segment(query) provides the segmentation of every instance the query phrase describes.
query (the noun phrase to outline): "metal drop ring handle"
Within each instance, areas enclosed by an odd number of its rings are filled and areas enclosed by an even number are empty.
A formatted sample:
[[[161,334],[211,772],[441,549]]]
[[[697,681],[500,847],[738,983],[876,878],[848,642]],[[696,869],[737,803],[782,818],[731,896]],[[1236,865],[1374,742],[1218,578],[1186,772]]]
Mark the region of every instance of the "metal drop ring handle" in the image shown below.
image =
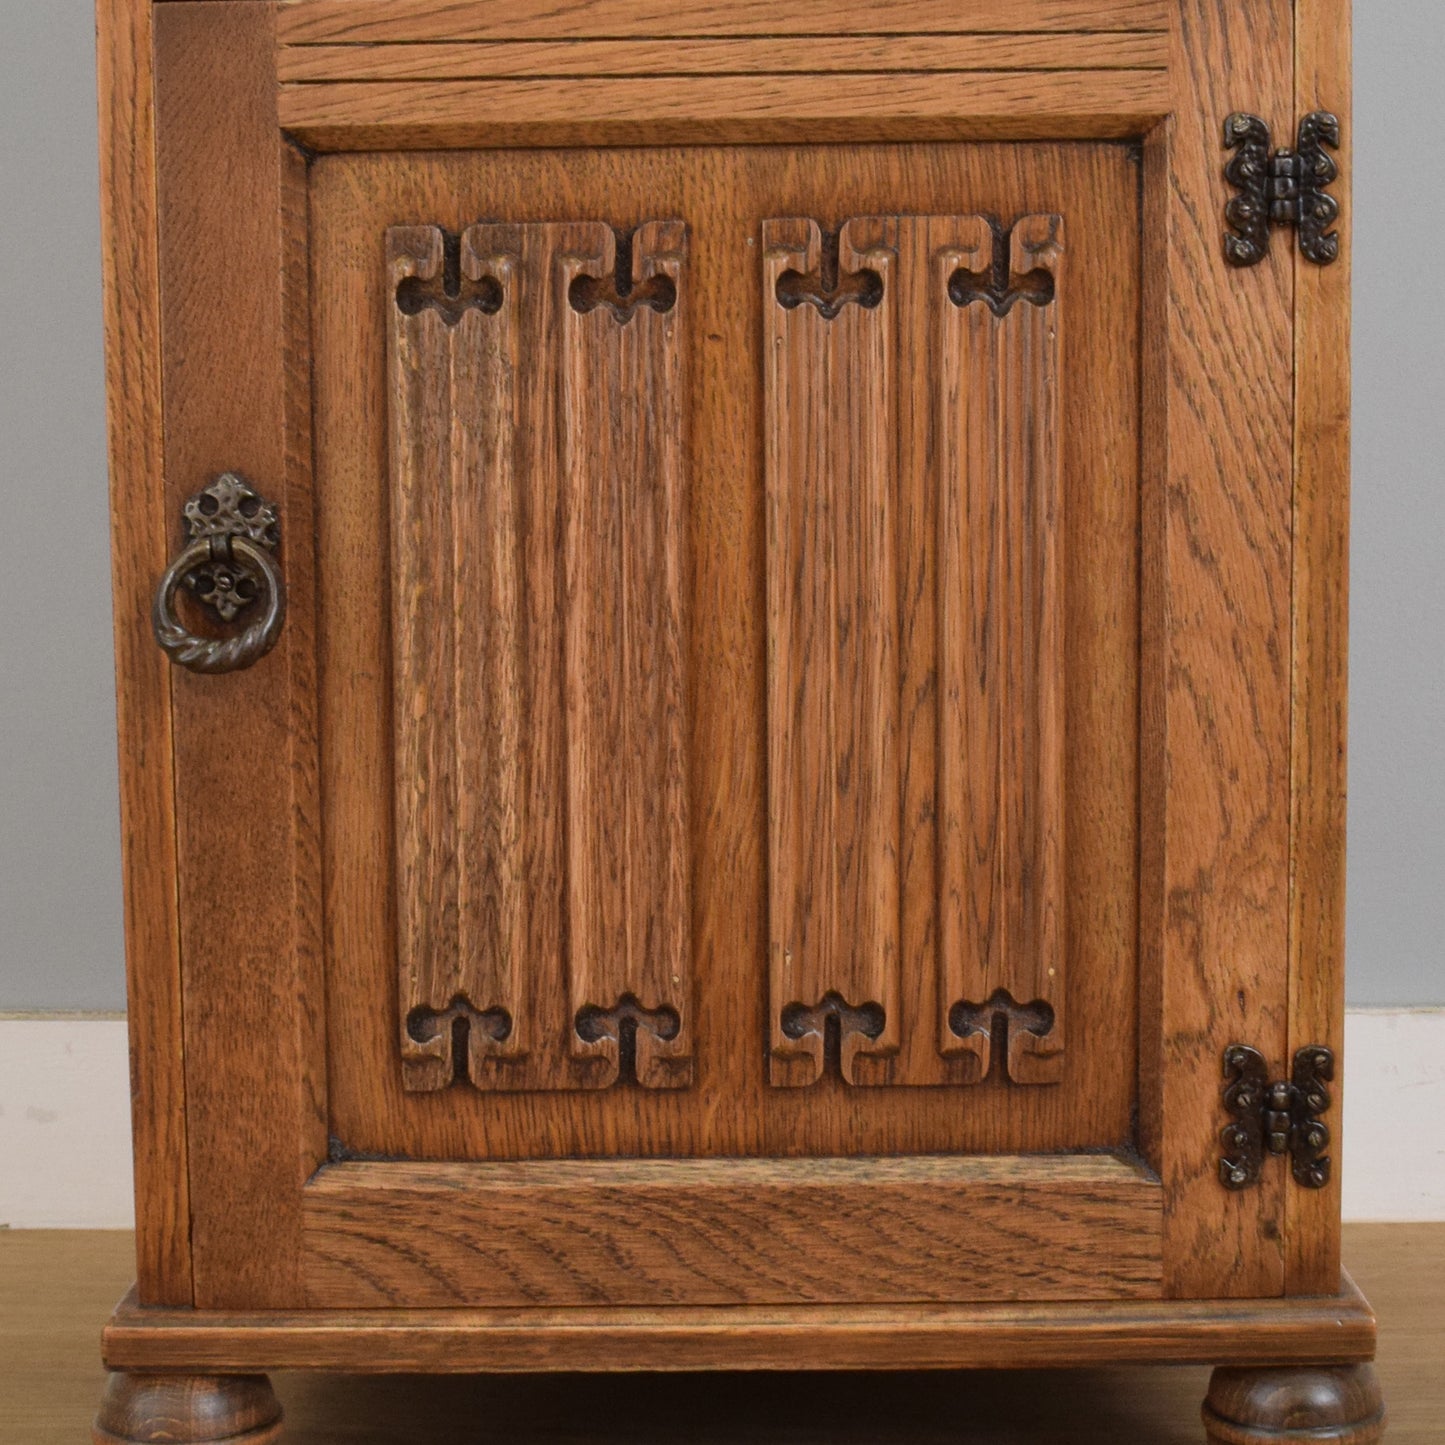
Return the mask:
[[[250,667],[274,647],[284,623],[286,607],[285,583],[273,554],[278,530],[276,510],[239,475],[227,472],[186,502],[184,513],[191,541],[167,568],[157,588],[152,607],[152,625],[155,639],[173,663],[204,675],[231,672]],[[177,617],[174,606],[176,593],[183,584],[193,591],[226,622],[259,603],[261,613],[236,636],[223,639],[197,637]]]

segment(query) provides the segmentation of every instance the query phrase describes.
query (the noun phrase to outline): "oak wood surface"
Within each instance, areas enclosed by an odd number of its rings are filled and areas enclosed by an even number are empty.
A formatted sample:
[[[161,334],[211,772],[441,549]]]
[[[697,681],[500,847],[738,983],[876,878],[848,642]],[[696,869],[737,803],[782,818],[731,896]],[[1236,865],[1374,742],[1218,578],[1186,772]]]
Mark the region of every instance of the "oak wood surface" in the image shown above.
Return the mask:
[[[161,1440],[171,1445],[272,1445],[281,1438],[281,1408],[264,1376],[153,1375],[138,1373],[116,1373],[110,1377],[93,1429],[94,1445],[150,1445]]]
[[[295,1300],[301,1182],[320,1159],[325,1115],[319,1004],[330,1009],[331,1120],[347,1143],[441,1157],[527,1149],[606,1153],[649,1136],[684,1152],[719,1147],[803,1153],[874,1135],[905,1148],[1047,1148],[1128,1142],[1130,1105],[1140,1106],[1139,1142],[1167,1188],[1166,1277],[1177,1295],[1267,1294],[1330,1272],[1332,1196],[1286,1205],[1279,1169],[1246,1196],[1218,1190],[1214,1129],[1179,1130],[1175,1120],[1216,1115],[1219,1054],[1243,1033],[1282,1071],[1291,1047],[1338,1031],[1338,894],[1343,602],[1328,580],[1343,539],[1341,380],[1326,369],[1292,371],[1345,314],[1323,271],[1300,279],[1287,245],[1245,274],[1220,266],[1218,120],[1240,97],[1280,123],[1312,76],[1340,75],[1343,52],[1322,26],[1297,37],[1284,0],[1243,10],[1192,0],[1170,7],[1170,71],[1056,75],[779,77],[765,91],[727,75],[679,90],[667,80],[316,84],[276,90],[270,4],[173,0],[156,17],[165,496],[135,545],[163,557],[180,501],[213,471],[236,465],[277,479],[293,608],[282,648],[252,673],[207,693],[208,679],[173,676],[175,771],[187,784],[176,818],[186,1001],[184,1039],[197,1298],[253,1303]],[[1070,1002],[1070,1035],[1100,1041],[1068,1104],[1001,1103],[982,1085],[967,1115],[936,1099],[869,1105],[826,1086],[800,1120],[773,1102],[739,1120],[631,1096],[542,1122],[549,1103],[522,1100],[509,1120],[455,1094],[429,1115],[400,1105],[366,1001],[389,996],[376,960],[389,922],[365,859],[389,833],[361,792],[377,782],[386,661],[369,565],[379,510],[321,524],[320,567],[345,611],[325,624],[321,705],[328,724],[328,820],[362,825],[327,874],[344,896],[324,917],[345,987],[320,986],[309,634],[311,580],[303,254],[308,196],[277,128],[295,118],[304,139],[341,146],[474,142],[498,103],[517,119],[493,143],[795,136],[982,135],[1135,134],[1172,106],[1145,146],[1143,688],[1116,655],[1081,706],[1095,725],[1141,695],[1143,965],[1096,972]],[[711,714],[693,725],[696,877],[717,861],[740,887],[695,901],[699,949],[758,948],[760,779],[754,719],[762,716],[757,625],[727,609],[759,601],[762,547],[736,473],[702,501],[692,535],[741,547],[698,565],[692,594],[710,610],[691,647],[719,670],[696,688]],[[506,214],[685,214],[654,195],[718,192],[718,177],[608,172],[605,152],[588,153],[597,189],[568,171],[567,154],[493,153],[481,177],[460,157],[317,161],[309,202],[366,217],[373,237],[391,223],[463,225],[514,195]],[[378,354],[366,241],[316,212],[337,278],[314,267],[317,337],[336,349],[319,450],[363,497],[377,435],[371,376],[336,380],[335,369]],[[757,186],[755,213],[843,216],[896,207],[903,187],[869,146],[836,175]],[[977,146],[967,189],[1006,216],[1042,208],[1088,214],[1066,188],[1121,147],[1071,147],[1043,196],[1011,150]],[[308,0],[285,13],[344,27],[392,14],[423,26],[453,23],[455,7],[344,8]],[[1129,186],[1120,180],[1089,226],[1131,287]],[[179,1029],[164,901],[139,1002]],[[167,1291],[184,1273],[174,1162],[168,1179],[140,1173],[172,1201],[152,1269]],[[1095,579],[1079,585],[1117,642],[1142,618]],[[166,872],[164,790],[137,807],[146,859]],[[941,162],[915,189],[919,209],[955,210],[959,176]],[[703,284],[704,317],[723,350],[750,335]],[[727,471],[747,448],[720,407],[706,436]],[[702,34],[737,33],[761,15],[749,6],[695,15]],[[1136,729],[1125,725],[1093,781],[1134,760]],[[1133,921],[1085,890],[1106,925],[1079,934],[1108,941]],[[145,219],[138,228],[137,336],[146,327]],[[1118,880],[1117,855],[1070,856],[1069,866]],[[134,123],[140,216],[145,214],[143,99]],[[1132,826],[1100,823],[1109,847],[1134,856]],[[1083,488],[1086,503],[1124,518],[1135,503]],[[1108,11],[1126,29],[1145,12],[1166,13],[1140,4]],[[153,406],[141,381],[142,429],[157,446]],[[130,607],[145,591],[138,569],[117,595]],[[580,11],[567,6],[549,35],[573,34]],[[708,380],[726,376],[717,353],[694,364]],[[174,1051],[154,1075],[175,1098]],[[342,624],[372,624],[358,645],[336,633]],[[1320,324],[1291,334],[1291,303]],[[1127,338],[1113,360],[1135,365]],[[925,5],[917,24],[945,23]]]
[[[177,808],[177,872],[182,930],[188,1143],[196,1302],[262,1305],[300,1298],[296,1277],[301,1184],[325,1154],[324,1081],[319,1068],[324,989],[316,944],[320,920],[316,799],[309,409],[304,253],[306,218],[303,161],[278,136],[271,74],[273,7],[234,0],[176,2],[157,8],[155,45],[165,439],[165,519],[177,541],[183,501],[220,471],[239,470],[281,508],[281,563],[289,596],[286,625],[276,649],[249,670],[217,677],[172,672]]]
[[[325,151],[561,145],[681,145],[789,142],[1107,138],[1137,137],[1168,112],[1171,95],[1166,71],[1129,70],[943,72],[885,72],[785,74],[756,79],[748,76],[645,77],[490,80],[350,81],[282,85],[278,99],[281,126],[307,145]]]
[[[1344,946],[1350,432],[1350,325],[1352,132],[1349,6],[1342,0],[1300,0],[1295,9],[1295,116],[1324,107],[1341,119],[1340,176],[1330,189],[1341,205],[1339,257],[1324,269],[1297,255],[1294,265],[1295,395],[1292,627],[1292,798],[1289,1057],[1301,1047],[1325,1043],[1338,1060],[1336,1102],[1326,1119],[1333,1135],[1334,1176],[1324,1190],[1289,1192],[1285,1216],[1287,1290],[1314,1290],[1336,1267],[1340,1250],[1340,1155],[1343,1111],[1338,1094],[1349,1068],[1344,1053]]]
[[[1137,442],[1135,161],[1126,147],[963,148],[489,153],[484,166],[465,156],[321,157],[313,167],[319,569],[328,604],[320,616],[331,1130],[353,1152],[436,1160],[625,1154],[835,1154],[1116,1147],[1130,1136],[1135,1045]],[[1091,383],[1061,388],[1066,554],[1081,560],[1065,574],[1066,829],[1079,843],[1066,856],[1070,1028],[1078,1042],[1060,1089],[1021,1091],[997,1070],[962,1101],[943,1091],[869,1090],[866,1104],[834,1080],[786,1092],[766,1086],[766,797],[764,785],[765,566],[760,443],[761,220],[774,215],[813,215],[828,223],[897,206],[937,214],[959,197],[1006,217],[1058,208],[1071,219],[1071,263],[1108,283],[1079,289],[1067,336]],[[686,1092],[616,1089],[563,1100],[543,1095],[405,1094],[395,1065],[395,926],[387,859],[392,855],[389,582],[376,528],[386,515],[387,400],[382,236],[390,225],[441,225],[457,232],[488,211],[524,221],[590,214],[624,226],[663,213],[688,219],[691,350],[685,386],[690,439],[689,750],[697,1085]],[[927,861],[930,829],[914,830],[914,848]]]
[[[551,283],[560,299],[586,279],[599,283],[591,310],[560,306],[560,372],[555,390],[562,505],[564,731],[566,739],[568,945],[572,960],[570,1007],[573,1053],[601,1061],[599,1083],[617,1082],[624,1050],[635,1082],[646,1088],[682,1088],[691,1083],[693,1046],[687,671],[688,505],[695,486],[685,383],[693,301],[685,221],[644,219],[630,235],[630,257],[620,257],[614,228],[594,223],[583,246],[557,246]],[[620,1008],[633,1017],[599,1021]],[[556,533],[544,527],[544,547]],[[654,293],[657,307],[639,299]]]
[[[1283,1198],[1287,1170],[1268,1170],[1257,1188],[1233,1194],[1219,1186],[1217,1128],[1179,1127],[1180,1119],[1218,1120],[1221,1056],[1231,1042],[1251,1042],[1277,1070],[1286,1070],[1290,776],[1289,584],[1293,418],[1290,248],[1279,244],[1265,263],[1243,273],[1221,263],[1221,126],[1243,96],[1266,113],[1288,113],[1293,93],[1293,4],[1280,0],[1240,7],[1204,0],[1179,0],[1174,37],[1177,117],[1156,143],[1167,146],[1167,178],[1155,167],[1144,227],[1164,239],[1150,257],[1167,271],[1167,312],[1145,309],[1144,328],[1160,348],[1145,365],[1155,388],[1147,399],[1151,481],[1163,491],[1149,499],[1144,537],[1150,613],[1162,608],[1163,632],[1146,659],[1145,836],[1161,874],[1147,885],[1141,921],[1145,977],[1159,980],[1158,1023],[1146,1012],[1143,1027],[1160,1042],[1157,1092],[1146,1083],[1142,1097],[1162,1120],[1145,1126],[1166,1187],[1166,1288],[1179,1298],[1274,1294],[1284,1289]]]
[[[1385,1436],[1385,1410],[1376,1370],[1369,1365],[1263,1369],[1251,1368],[1224,1368],[1215,1370],[1202,1412],[1208,1438],[1212,1445],[1303,1445],[1325,1439],[1343,1445],[1377,1445]]]
[[[1024,215],[998,243],[1005,280],[994,277],[995,236],[985,216],[851,218],[836,236],[836,297],[827,298],[823,234],[813,219],[766,219],[762,237],[768,536],[771,1080],[808,1086],[822,1072],[831,1028],[843,1078],[860,1085],[971,1082],[989,1073],[997,1012],[1012,1014],[1005,1053],[1015,1083],[1057,1082],[1062,1075],[1064,979],[1064,647],[1060,409],[1063,309],[1062,218]],[[1048,285],[1048,304],[1015,303],[1022,284]],[[864,282],[878,288],[863,300],[847,298]]]
[[[938,820],[940,1004],[970,1011],[962,1044],[987,1073],[1001,1004],[1007,1012],[1006,1067],[1013,1082],[1030,1085],[1060,1083],[1066,1039],[1065,699],[1069,644],[1063,575],[1078,559],[1063,556],[1062,391],[1080,381],[1065,375],[1065,332],[1073,303],[1066,279],[1064,221],[1058,214],[1020,217],[1009,236],[1003,316],[983,298],[940,307],[937,376],[938,640],[939,736]],[[992,258],[944,255],[937,260],[936,293],[953,267],[989,276]],[[1051,299],[1041,306],[1009,289],[1037,283],[1044,275]],[[941,1042],[964,1031],[948,1013],[936,1020]]]
[[[286,1367],[273,1381],[287,1413],[287,1445],[354,1445],[357,1440],[455,1445],[476,1441],[479,1420],[523,1445],[542,1440],[674,1440],[679,1419],[702,1445],[902,1441],[933,1445],[958,1439],[957,1401],[967,1394],[970,1437],[981,1445],[1026,1445],[1063,1438],[1075,1445],[1198,1445],[1207,1367],[1139,1368],[1122,1364],[1154,1342],[1176,1350],[1183,1342],[1140,1318],[1154,1308],[1185,1318],[1210,1311],[1206,1304],[1119,1305],[1106,1329],[1102,1305],[1079,1306],[1055,1346],[1077,1368],[1065,1375],[1040,1371],[1041,1333],[1005,1341],[1016,1369],[932,1373],[639,1375],[498,1377],[290,1373],[303,1361],[344,1372],[371,1369],[390,1356],[399,1370],[504,1368],[483,1339],[463,1349],[475,1312],[432,1313],[429,1333],[387,1311],[345,1316],[362,1331],[348,1342],[334,1326],[337,1315],[280,1315],[247,1336],[235,1318],[170,1310],[136,1311],[133,1299],[108,1332],[108,1353],[125,1352],[136,1367],[163,1370]],[[135,1247],[129,1231],[11,1231],[0,1235],[0,1437],[30,1445],[71,1445],[84,1438],[104,1384],[96,1330],[135,1272]],[[1349,1267],[1380,1309],[1379,1372],[1391,1414],[1389,1445],[1436,1445],[1445,1398],[1438,1363],[1445,1348],[1439,1284],[1445,1269],[1445,1225],[1345,1225],[1344,1240]],[[1298,1312],[1288,1347],[1278,1326],[1269,1329],[1283,1355],[1295,1354],[1312,1329],[1344,1336],[1352,1349],[1370,1352],[1356,1316],[1268,1301],[1222,1305],[1205,1350],[1263,1353],[1263,1318]],[[1016,1306],[979,1306],[946,1313],[968,1320],[1030,1317],[1039,1312]],[[957,1347],[981,1368],[989,1353],[971,1331]],[[760,1357],[768,1351],[750,1341],[745,1352]]]
[[[452,306],[443,290],[443,233],[431,226],[387,230],[389,434],[400,1038],[407,1089],[446,1089],[456,1073],[483,1089],[608,1088],[624,1068],[644,1087],[685,1087],[690,1078],[692,978],[688,873],[685,640],[686,436],[681,388],[688,292],[682,223],[645,223],[634,236],[629,260],[638,288],[671,286],[667,310],[605,298],[584,313],[569,299],[580,280],[615,286],[614,232],[598,222],[473,226],[457,239],[458,288],[495,288],[485,310],[470,290]],[[453,1057],[456,1023],[464,1023],[470,1060]]]
[[[765,219],[761,231],[767,558],[770,1084],[809,1086],[823,1074],[828,1031],[837,1033],[837,1070],[849,1084],[861,1083],[860,1063],[897,1055],[901,1037],[900,857],[901,853],[899,583],[898,513],[903,497],[894,437],[918,378],[898,376],[899,312],[910,286],[897,247],[857,245],[866,218],[846,221],[837,236],[838,310],[831,318],[810,301],[786,305],[781,287],[788,276],[824,278],[823,233],[812,219]],[[879,288],[873,305],[841,301],[849,278],[867,274]]]
[[[696,1160],[427,1165],[349,1162],[322,1170],[305,1188],[306,1303],[321,1308],[496,1306],[899,1304],[927,1301],[1157,1298],[1160,1287],[1158,1182],[1136,1167],[1107,1157],[979,1160],[924,1156],[897,1160]]]
[[[722,74],[759,75],[903,71],[952,73],[997,70],[1164,70],[1168,63],[1167,31],[1117,32],[867,36],[811,35],[744,38],[592,40],[526,41],[369,42],[358,44],[284,44],[277,53],[277,73],[282,84],[331,81],[496,79],[529,77]]]
[[[405,1087],[418,1090],[446,1088],[457,1075],[486,1087],[492,1066],[530,1057],[538,1024],[526,962],[556,953],[551,937],[533,941],[524,833],[529,756],[521,720],[533,700],[524,689],[525,611],[532,588],[545,592],[552,573],[530,578],[521,535],[522,478],[518,477],[514,398],[527,392],[518,385],[517,298],[508,293],[491,319],[470,298],[482,295],[483,265],[469,233],[458,249],[458,309],[443,314],[438,301],[404,308],[392,294],[387,333],[396,840],[398,1031]],[[424,227],[387,230],[387,290],[423,283],[420,296],[442,295],[443,233]],[[544,728],[526,730],[528,745]]]
[[[1068,1368],[1121,1363],[1279,1363],[1366,1362],[1376,1351],[1376,1319],[1349,1281],[1339,1296],[1228,1302],[1160,1301],[825,1307],[735,1306],[661,1310],[379,1310],[244,1314],[137,1308],[124,1299],[104,1332],[104,1355],[109,1368],[232,1370],[318,1369],[384,1373],[679,1371],[729,1369],[749,1371]],[[1195,1422],[1203,1382],[1189,1409]],[[1421,1313],[1436,1302],[1421,1294]],[[1438,1335],[1438,1323],[1427,1315],[1424,1323]]]
[[[936,34],[967,32],[1158,31],[1168,27],[1169,0],[936,0],[903,0],[884,6],[872,0],[792,0],[781,14],[775,0],[743,0],[726,4],[708,0],[538,0],[503,8],[444,0],[285,0],[279,11],[279,35],[285,43],[373,43],[389,41],[572,38],[594,36],[683,37],[759,34],[769,36],[894,32]]]
[[[132,1134],[137,1196],[147,1201],[137,1237],[138,1289],[146,1303],[185,1304],[192,1300],[176,845],[170,668],[147,627],[151,594],[166,566],[172,534],[162,496],[163,429],[152,57],[152,12],[148,0],[98,0],[97,13],[105,353],[112,526],[112,556],[122,827],[121,836],[131,1051]]]

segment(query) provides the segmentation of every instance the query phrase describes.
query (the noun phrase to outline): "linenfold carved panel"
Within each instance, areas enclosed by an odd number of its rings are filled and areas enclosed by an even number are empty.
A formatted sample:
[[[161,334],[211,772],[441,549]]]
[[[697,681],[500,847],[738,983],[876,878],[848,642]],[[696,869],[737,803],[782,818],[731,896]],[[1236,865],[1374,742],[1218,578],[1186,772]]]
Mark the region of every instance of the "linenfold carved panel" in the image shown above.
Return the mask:
[[[1051,1083],[1061,1076],[1063,1042],[1061,478],[1058,439],[1063,230],[1059,216],[1023,216],[1007,234],[982,216],[854,218],[830,236],[806,218],[764,222],[769,701],[771,1081],[806,1086],[832,1066],[851,1084],[967,1084],[987,1074],[996,1037],[1015,1083]]]
[[[691,984],[683,618],[685,440],[682,392],[685,226],[655,221],[620,239],[603,223],[477,224],[455,238],[434,227],[394,227],[387,232],[396,850],[402,1073],[408,1090],[436,1090],[464,1078],[483,1090],[600,1088],[629,1075],[645,1087],[684,1087],[691,1081]]]

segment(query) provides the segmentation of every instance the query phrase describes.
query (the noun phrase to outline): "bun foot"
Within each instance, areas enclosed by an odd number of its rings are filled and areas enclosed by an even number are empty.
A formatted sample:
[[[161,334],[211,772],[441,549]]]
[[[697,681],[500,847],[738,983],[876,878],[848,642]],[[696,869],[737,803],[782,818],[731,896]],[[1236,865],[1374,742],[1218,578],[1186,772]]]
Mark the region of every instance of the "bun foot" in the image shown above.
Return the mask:
[[[93,1429],[94,1445],[245,1445],[271,1445],[280,1439],[282,1410],[265,1375],[234,1376],[168,1375],[118,1372],[111,1374]]]
[[[1330,1367],[1218,1368],[1213,1374],[1202,1414],[1210,1445],[1315,1445],[1375,1445],[1384,1438],[1386,1417],[1379,1383],[1372,1365]]]

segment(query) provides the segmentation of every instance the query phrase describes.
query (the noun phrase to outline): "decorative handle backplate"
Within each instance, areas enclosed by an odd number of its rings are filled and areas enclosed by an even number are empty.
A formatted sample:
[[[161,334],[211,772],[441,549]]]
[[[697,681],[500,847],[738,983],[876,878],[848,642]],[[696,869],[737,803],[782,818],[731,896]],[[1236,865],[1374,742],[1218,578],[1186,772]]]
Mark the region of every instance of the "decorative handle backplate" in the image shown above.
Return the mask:
[[[240,476],[227,472],[189,499],[183,508],[190,543],[172,562],[158,584],[151,613],[155,639],[174,663],[199,673],[224,673],[248,668],[273,648],[284,623],[286,601],[284,582],[273,553],[279,543],[277,511]],[[260,609],[239,635],[220,639],[195,636],[177,618],[174,608],[176,592],[183,585],[228,624],[244,609]]]

